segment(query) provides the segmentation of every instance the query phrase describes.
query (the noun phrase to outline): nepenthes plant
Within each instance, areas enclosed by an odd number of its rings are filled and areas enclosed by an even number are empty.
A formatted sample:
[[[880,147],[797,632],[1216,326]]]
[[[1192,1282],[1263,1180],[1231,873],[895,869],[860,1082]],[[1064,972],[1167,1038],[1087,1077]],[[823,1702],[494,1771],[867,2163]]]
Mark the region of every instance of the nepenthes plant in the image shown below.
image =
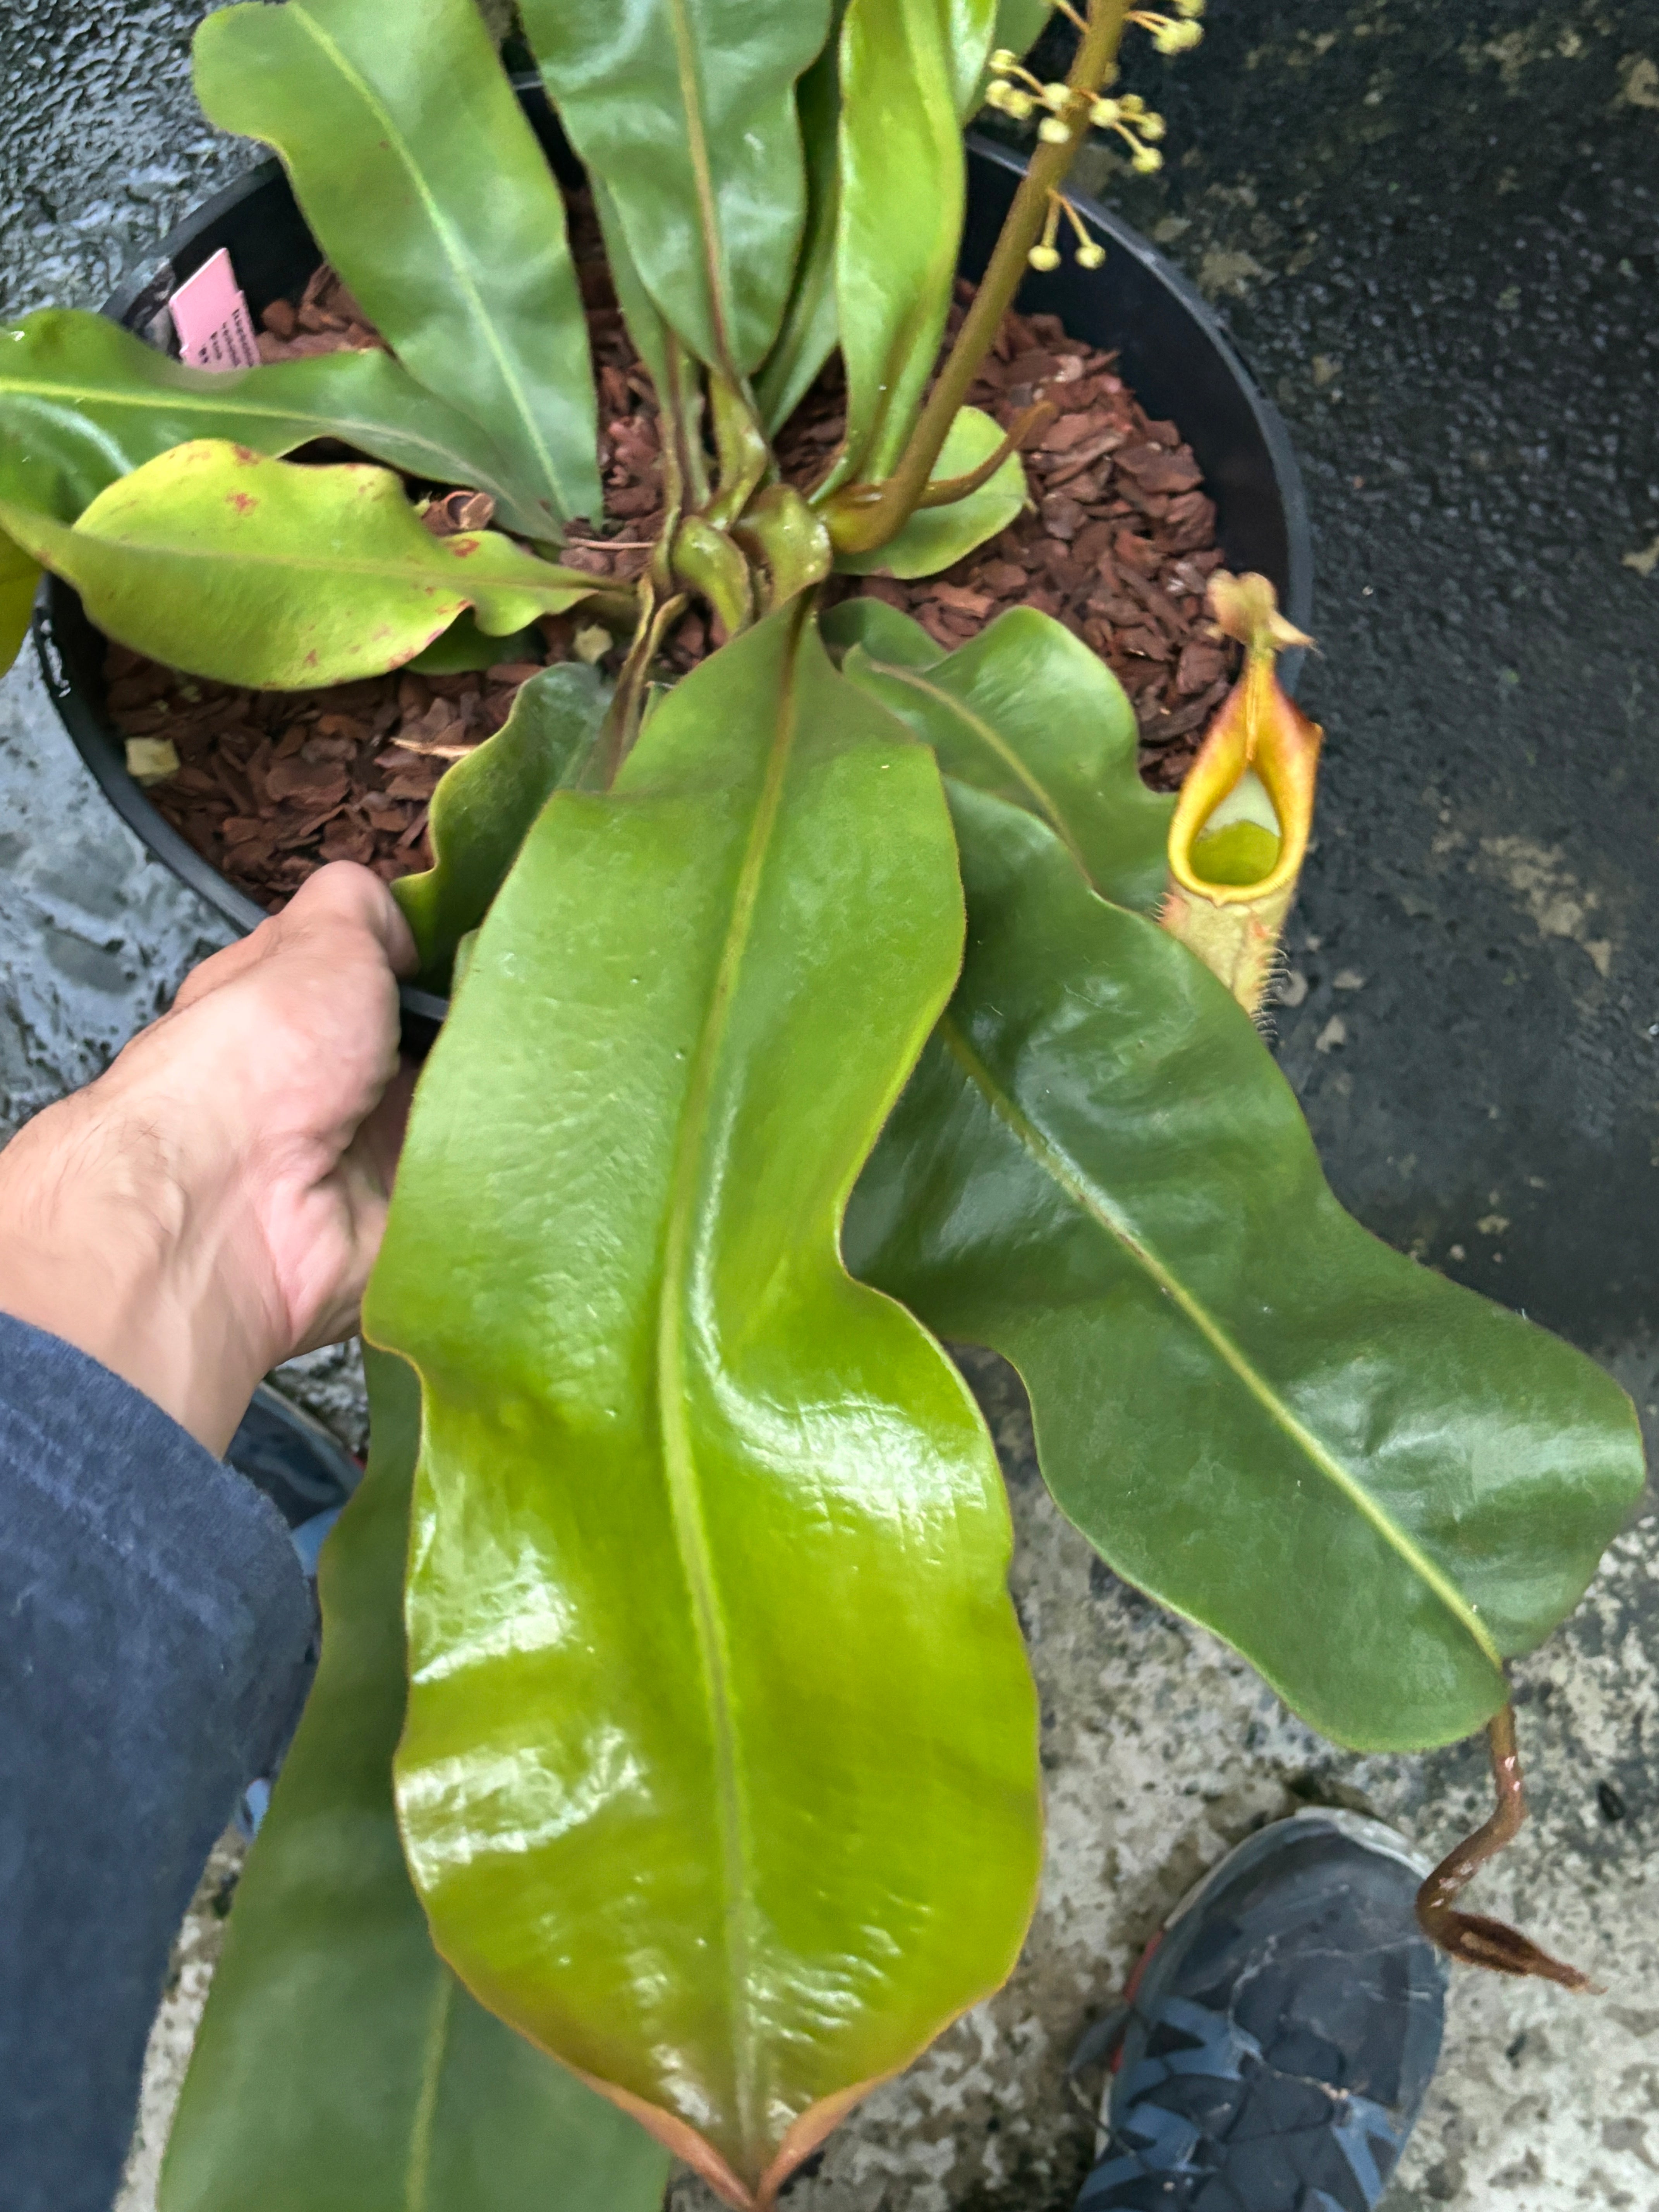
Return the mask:
[[[386,1241],[366,1309],[374,1427],[370,1472],[324,1556],[321,1673],[244,1882],[167,2159],[167,2212],[494,2212],[654,2203],[672,2149],[736,2206],[764,2205],[850,2106],[1008,1975],[1033,1908],[1042,1840],[1035,1694],[1006,1586],[1011,1524],[988,1431],[944,1342],[991,1347],[1019,1371],[1054,1497],[1119,1575],[1235,1645],[1295,1711],[1341,1744],[1382,1751],[1447,1743],[1504,1711],[1506,1660],[1534,1647],[1576,1603],[1643,1480],[1632,1407],[1580,1354],[1375,1241],[1336,1205],[1297,1108],[1254,1023],[1310,831],[1319,738],[1273,677],[1288,630],[1261,580],[1218,580],[1212,607],[1246,664],[1176,807],[1140,784],[1129,702],[1088,645],[1045,613],[1017,608],[951,653],[890,605],[827,599],[837,574],[933,574],[1002,528],[1026,495],[1019,441],[963,401],[1025,270],[1067,251],[1066,167],[1092,130],[1157,163],[1161,121],[1114,83],[1126,31],[1180,52],[1194,21],[1088,0],[1063,82],[1021,63],[1048,11],[1021,0],[522,0],[523,30],[592,195],[619,299],[657,396],[668,511],[644,574],[622,586],[561,556],[602,512],[593,374],[562,194],[470,0],[285,0],[209,15],[195,48],[209,117],[278,149],[316,240],[388,347],[215,376],[185,368],[93,316],[36,314],[0,343],[1,604],[20,637],[40,564],[70,583],[110,638],[199,676],[295,690],[401,666],[465,617],[487,640],[577,606],[624,647],[615,684],[568,665],[526,683],[507,725],[448,772],[432,805],[433,867],[398,887],[448,1019],[421,1078]],[[963,216],[963,119],[986,100],[1042,127],[987,275],[942,357]],[[832,354],[846,374],[845,436],[816,483],[784,482],[775,441]],[[664,682],[662,645],[690,606],[722,641],[691,675]],[[483,495],[492,525],[434,536],[418,504],[450,489]]]

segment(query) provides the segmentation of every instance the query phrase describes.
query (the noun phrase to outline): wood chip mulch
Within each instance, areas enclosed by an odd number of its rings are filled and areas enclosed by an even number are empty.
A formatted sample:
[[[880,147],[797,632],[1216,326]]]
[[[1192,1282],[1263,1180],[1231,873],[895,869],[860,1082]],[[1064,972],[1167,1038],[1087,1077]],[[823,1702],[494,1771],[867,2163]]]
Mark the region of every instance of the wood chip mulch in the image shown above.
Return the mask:
[[[1142,738],[1141,773],[1155,788],[1176,787],[1231,679],[1237,649],[1215,642],[1203,613],[1205,582],[1223,557],[1214,544],[1215,511],[1176,424],[1149,420],[1103,354],[1066,336],[1056,318],[1008,314],[972,399],[1008,428],[1034,401],[1048,398],[1060,411],[1025,458],[1035,507],[942,576],[908,584],[878,576],[846,584],[908,611],[948,650],[969,640],[1008,606],[1032,605],[1060,620],[1108,660],[1134,701]],[[504,722],[518,686],[545,663],[532,658],[460,677],[398,672],[310,693],[258,692],[179,674],[112,644],[106,665],[110,716],[126,738],[171,740],[181,766],[149,793],[160,811],[206,860],[274,912],[317,866],[341,858],[362,862],[389,880],[431,864],[426,823],[432,791],[458,751],[480,743]],[[662,510],[658,424],[652,386],[629,341],[591,222],[579,207],[572,227],[599,385],[605,520],[572,524],[562,558],[597,574],[632,579],[646,567]],[[264,313],[261,358],[283,359],[381,343],[337,277],[321,269],[297,303],[279,301]],[[804,489],[820,478],[840,437],[845,397],[835,364],[808,396],[779,443],[783,473]],[[579,611],[538,625],[546,663],[592,654],[599,641]],[[700,611],[682,619],[664,653],[667,672],[685,673],[720,641]],[[476,502],[454,494],[428,518],[434,530],[481,526]]]

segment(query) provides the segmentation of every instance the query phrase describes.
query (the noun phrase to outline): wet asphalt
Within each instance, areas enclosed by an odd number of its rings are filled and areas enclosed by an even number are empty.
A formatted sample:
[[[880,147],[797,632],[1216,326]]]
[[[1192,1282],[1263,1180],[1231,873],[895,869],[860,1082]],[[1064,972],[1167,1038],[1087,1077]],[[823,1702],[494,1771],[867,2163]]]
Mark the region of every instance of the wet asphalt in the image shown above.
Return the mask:
[[[1304,466],[1316,532],[1317,659],[1301,694],[1328,732],[1317,837],[1290,939],[1293,1006],[1278,1010],[1278,1045],[1340,1196],[1377,1233],[1607,1357],[1650,1411],[1649,1371],[1659,1324],[1659,4],[1640,0],[1545,10],[1492,0],[1215,3],[1205,46],[1173,65],[1139,56],[1126,77],[1169,116],[1168,169],[1148,182],[1105,163],[1104,191],[1200,281],[1288,422]]]

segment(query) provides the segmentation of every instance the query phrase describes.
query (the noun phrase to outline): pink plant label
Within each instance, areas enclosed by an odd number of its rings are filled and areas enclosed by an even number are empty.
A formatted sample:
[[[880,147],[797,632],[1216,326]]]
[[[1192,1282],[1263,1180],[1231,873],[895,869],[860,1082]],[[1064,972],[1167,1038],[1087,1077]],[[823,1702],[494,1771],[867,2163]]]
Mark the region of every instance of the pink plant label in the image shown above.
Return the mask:
[[[181,358],[188,364],[211,370],[228,371],[258,365],[259,355],[246,301],[236,282],[228,251],[222,248],[172,295],[168,304],[180,344]]]

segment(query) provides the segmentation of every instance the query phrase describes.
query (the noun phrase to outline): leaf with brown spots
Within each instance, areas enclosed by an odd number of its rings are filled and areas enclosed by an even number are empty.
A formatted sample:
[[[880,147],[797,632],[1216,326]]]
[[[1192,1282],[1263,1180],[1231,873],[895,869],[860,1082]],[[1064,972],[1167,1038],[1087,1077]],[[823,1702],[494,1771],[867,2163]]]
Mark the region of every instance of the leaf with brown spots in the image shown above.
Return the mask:
[[[397,666],[429,644],[469,605],[489,634],[515,634],[539,614],[566,610],[591,592],[589,578],[541,561],[503,535],[473,532],[441,539],[426,532],[392,472],[360,465],[311,468],[269,459],[217,440],[174,447],[100,493],[73,526],[0,501],[0,527],[80,592],[89,617],[108,635],[176,668],[273,690],[326,684]]]

